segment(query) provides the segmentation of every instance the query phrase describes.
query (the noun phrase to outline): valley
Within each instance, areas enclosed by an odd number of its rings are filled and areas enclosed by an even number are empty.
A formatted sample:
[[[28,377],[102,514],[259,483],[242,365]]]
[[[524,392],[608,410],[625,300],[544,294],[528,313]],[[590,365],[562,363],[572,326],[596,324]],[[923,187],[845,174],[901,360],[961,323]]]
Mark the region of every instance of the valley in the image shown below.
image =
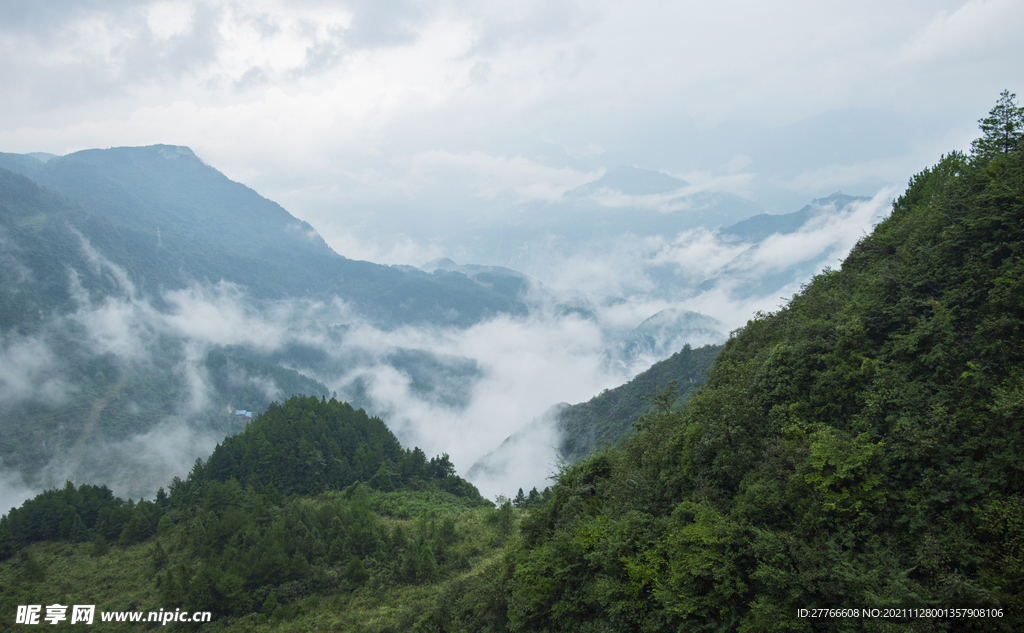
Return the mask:
[[[4,355],[21,355],[21,387],[5,376],[5,397],[4,459],[35,479],[70,474],[0,517],[0,608],[26,623],[72,594],[108,619],[183,609],[202,615],[202,624],[175,619],[173,628],[396,631],[679,630],[1017,630],[1021,623],[1021,423],[1024,302],[1021,213],[1024,208],[1024,146],[988,134],[976,141],[970,156],[955,151],[915,177],[884,220],[853,247],[838,269],[823,268],[778,311],[757,313],[723,337],[723,321],[675,306],[662,309],[616,340],[602,337],[603,311],[630,299],[582,302],[510,270],[435,260],[432,271],[364,268],[376,275],[405,275],[410,288],[427,283],[447,309],[445,323],[377,322],[330,293],[260,298],[238,282],[186,279],[155,286],[112,225],[23,176],[4,171],[3,221],[9,305]],[[573,376],[539,352],[567,348],[569,362],[615,385],[578,404],[556,403],[524,423],[522,413],[565,392]],[[526,407],[509,406],[508,392],[483,388],[509,370],[558,381]],[[458,327],[460,299],[490,301],[513,286],[504,310]],[[510,368],[464,346],[475,339],[521,351]],[[775,240],[800,219],[755,217],[731,232],[763,231],[765,221],[790,226],[762,239]],[[47,236],[70,247],[47,256],[28,255]],[[455,416],[452,427],[415,426],[439,411]],[[1006,95],[992,114],[1024,115]],[[480,433],[503,410],[515,423]],[[408,409],[382,387],[404,385]],[[819,621],[799,615],[809,603],[826,610]],[[157,485],[149,500],[118,495]],[[76,480],[108,476],[120,490]],[[534,323],[558,335],[537,345]],[[187,474],[174,474],[175,464],[198,453]],[[480,493],[518,484],[516,495]]]

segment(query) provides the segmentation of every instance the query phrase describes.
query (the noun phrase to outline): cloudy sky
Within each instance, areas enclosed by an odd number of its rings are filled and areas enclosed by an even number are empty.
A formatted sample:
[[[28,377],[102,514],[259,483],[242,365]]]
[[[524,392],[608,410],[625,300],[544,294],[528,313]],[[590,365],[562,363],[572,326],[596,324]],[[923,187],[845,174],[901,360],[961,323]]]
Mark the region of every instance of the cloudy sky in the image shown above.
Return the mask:
[[[790,0],[701,2],[522,0],[479,3],[454,0],[236,2],[232,0],[149,2],[118,0],[9,1],[0,4],[0,151],[66,153],[85,148],[164,143],[190,146],[207,162],[311,222],[341,254],[390,263],[413,263],[444,252],[418,239],[411,217],[466,221],[483,209],[551,201],[617,165],[638,165],[743,196],[769,212],[786,213],[834,190],[871,197],[888,184],[901,189],[910,176],[952,149],[965,150],[1002,89],[1024,93],[1024,68],[1019,61],[1019,31],[1024,22],[1024,4],[1013,0],[869,0],[853,3]]]

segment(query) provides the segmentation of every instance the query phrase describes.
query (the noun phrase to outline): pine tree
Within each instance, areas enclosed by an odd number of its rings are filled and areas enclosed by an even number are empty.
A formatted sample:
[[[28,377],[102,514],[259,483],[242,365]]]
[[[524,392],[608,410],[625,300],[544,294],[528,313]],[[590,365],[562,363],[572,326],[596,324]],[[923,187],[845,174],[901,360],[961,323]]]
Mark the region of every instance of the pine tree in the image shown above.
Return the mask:
[[[362,562],[357,556],[351,555],[346,566],[345,573],[349,580],[356,585],[360,585],[364,583],[368,576]]]
[[[428,544],[420,550],[419,562],[416,573],[416,578],[418,582],[431,582],[437,579],[439,571],[436,557],[431,546]]]
[[[85,526],[81,518],[77,512],[74,517],[69,537],[72,542],[85,542],[89,540],[89,531]]]
[[[976,158],[987,161],[1000,155],[1008,154],[1020,145],[1024,136],[1024,108],[1018,107],[1014,101],[1016,95],[1004,89],[997,103],[990,112],[988,117],[978,120],[984,136],[972,142],[972,153]]]
[[[155,570],[161,570],[168,564],[169,560],[168,554],[166,552],[162,547],[158,539],[152,549],[151,560]]]
[[[512,503],[514,507],[519,508],[524,508],[526,505],[526,498],[523,489],[520,487],[517,494]]]
[[[541,502],[541,496],[536,487],[533,487],[530,492],[527,501],[527,507],[531,507],[536,505]]]
[[[280,607],[275,590],[271,590],[264,602],[261,609],[261,612],[269,617]]]
[[[31,555],[27,550],[20,551],[20,561],[21,569],[20,576],[22,581],[28,583],[36,583],[45,580],[45,573],[42,567]]]
[[[97,533],[91,549],[90,556],[95,557],[100,557],[106,555],[109,550],[109,546],[106,540],[102,534]]]
[[[160,583],[162,603],[167,607],[173,607],[181,604],[185,596],[184,589],[180,580],[181,570],[176,575],[173,569],[168,569],[166,576]]]
[[[380,467],[376,473],[369,481],[370,485],[383,492],[393,492],[395,489],[391,475],[391,471],[386,461],[380,465]]]

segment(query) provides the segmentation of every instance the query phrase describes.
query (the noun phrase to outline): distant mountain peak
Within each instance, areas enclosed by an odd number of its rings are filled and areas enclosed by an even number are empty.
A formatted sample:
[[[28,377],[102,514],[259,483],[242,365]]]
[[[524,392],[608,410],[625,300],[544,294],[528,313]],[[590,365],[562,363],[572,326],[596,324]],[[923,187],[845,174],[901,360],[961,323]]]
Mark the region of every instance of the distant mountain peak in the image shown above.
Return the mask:
[[[59,158],[59,156],[54,154],[43,152],[33,152],[25,154],[25,155],[36,159],[44,163],[54,158]]]
[[[622,166],[611,169],[598,179],[569,191],[566,195],[573,197],[582,197],[603,189],[615,190],[628,195],[647,195],[668,193],[686,187],[689,183],[660,171],[656,171],[632,166]]]
[[[841,207],[852,202],[869,200],[869,197],[859,196],[855,196],[844,194],[840,189],[828,196],[812,200],[811,205],[825,206],[831,204],[836,204]]]
[[[618,361],[624,366],[630,368],[630,373],[641,367],[648,367],[652,362],[664,359],[688,344],[695,347],[711,344],[720,344],[725,342],[727,329],[724,323],[710,316],[677,307],[669,307],[649,317],[634,329],[626,338],[618,352]]]
[[[445,257],[432,260],[421,266],[420,269],[426,272],[433,272],[437,270],[455,271],[458,270],[459,266],[455,261],[446,257]]]
[[[838,191],[826,197],[815,199],[798,211],[786,214],[759,214],[724,228],[720,231],[722,235],[748,242],[758,242],[774,234],[790,234],[799,230],[813,217],[821,213],[827,213],[841,210],[851,203],[867,201],[871,199],[863,196],[852,196]]]
[[[175,159],[183,156],[199,160],[195,153],[189,147],[184,146],[157,145],[153,148],[157,148],[161,156],[168,159]]]

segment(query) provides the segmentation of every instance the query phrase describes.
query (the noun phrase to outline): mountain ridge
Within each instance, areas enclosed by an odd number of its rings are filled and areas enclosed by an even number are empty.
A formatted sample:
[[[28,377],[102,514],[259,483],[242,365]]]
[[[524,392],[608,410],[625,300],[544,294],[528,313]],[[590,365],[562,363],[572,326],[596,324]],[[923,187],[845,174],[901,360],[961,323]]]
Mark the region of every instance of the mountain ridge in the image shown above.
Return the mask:
[[[13,169],[107,220],[114,228],[129,231],[135,244],[150,242],[176,257],[177,268],[187,276],[214,284],[221,279],[241,284],[256,298],[338,295],[355,303],[369,319],[388,325],[432,319],[464,326],[497,312],[525,313],[525,306],[518,300],[516,289],[502,288],[503,293],[456,277],[434,275],[348,259],[334,252],[308,223],[299,220],[278,205],[202,162],[189,148],[157,145],[148,147],[85,150],[43,162],[23,155],[0,154],[0,167]],[[164,275],[154,280],[144,279],[139,285],[157,296],[162,285],[181,287],[180,277]]]

